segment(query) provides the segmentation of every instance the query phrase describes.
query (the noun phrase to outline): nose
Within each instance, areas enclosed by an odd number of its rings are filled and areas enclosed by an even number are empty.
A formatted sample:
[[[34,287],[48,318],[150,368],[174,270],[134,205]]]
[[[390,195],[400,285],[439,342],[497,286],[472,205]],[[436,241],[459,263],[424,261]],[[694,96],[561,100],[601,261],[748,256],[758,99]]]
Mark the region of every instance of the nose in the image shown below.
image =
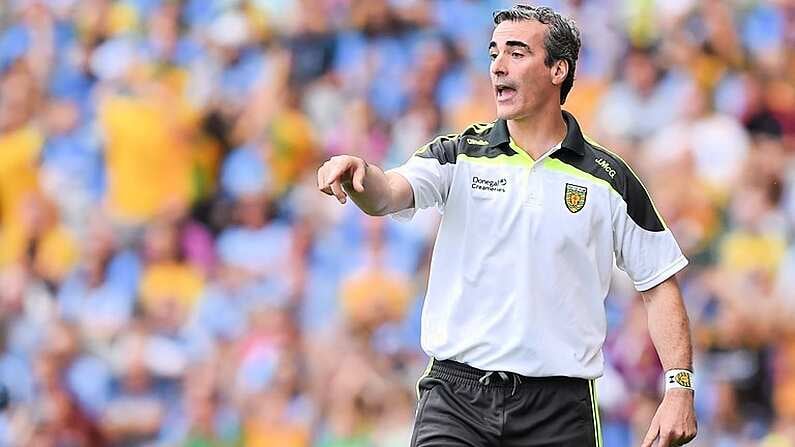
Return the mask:
[[[507,67],[504,61],[503,54],[497,54],[495,58],[491,62],[491,71],[494,76],[501,77],[507,75]]]

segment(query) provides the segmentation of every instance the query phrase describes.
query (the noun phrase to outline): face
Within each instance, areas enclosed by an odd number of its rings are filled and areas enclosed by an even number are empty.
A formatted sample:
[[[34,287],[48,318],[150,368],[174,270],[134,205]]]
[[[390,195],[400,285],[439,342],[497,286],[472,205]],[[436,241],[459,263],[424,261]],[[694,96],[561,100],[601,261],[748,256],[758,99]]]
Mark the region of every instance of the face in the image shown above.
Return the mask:
[[[556,61],[550,68],[545,65],[546,52],[543,45],[548,26],[533,20],[526,21],[504,21],[496,26],[489,46],[490,60],[490,74],[496,102],[497,118],[512,120],[526,118],[552,101],[559,105],[560,87],[565,79],[568,69],[565,61]]]
[[[640,53],[635,52],[629,55],[625,64],[624,69],[625,76],[630,84],[643,93],[648,93],[653,89],[656,82],[656,76],[654,63],[648,54]]]

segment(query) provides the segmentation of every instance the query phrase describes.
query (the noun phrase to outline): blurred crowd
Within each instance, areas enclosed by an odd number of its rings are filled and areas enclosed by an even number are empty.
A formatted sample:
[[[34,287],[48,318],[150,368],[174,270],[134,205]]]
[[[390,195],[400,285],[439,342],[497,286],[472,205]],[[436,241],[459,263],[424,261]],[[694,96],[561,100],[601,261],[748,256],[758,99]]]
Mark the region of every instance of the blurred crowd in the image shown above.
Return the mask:
[[[388,169],[439,133],[458,132],[472,122],[493,120],[493,99],[487,71],[492,11],[511,4],[506,1],[436,0],[5,0],[0,3],[0,382],[10,390],[10,406],[0,414],[0,446],[168,446],[395,447],[408,445],[415,406],[415,383],[428,361],[419,347],[419,316],[438,214],[426,209],[409,224],[364,216],[352,203],[343,206],[316,190],[316,168],[332,154],[355,154]],[[584,41],[574,89],[566,105],[592,137],[621,154],[640,174],[692,264],[679,276],[693,325],[700,446],[795,447],[795,2],[784,0],[563,0],[543,2],[575,18]],[[646,311],[625,274],[617,270],[607,303],[606,375],[598,381],[605,446],[638,445],[661,396],[661,368],[646,330]]]

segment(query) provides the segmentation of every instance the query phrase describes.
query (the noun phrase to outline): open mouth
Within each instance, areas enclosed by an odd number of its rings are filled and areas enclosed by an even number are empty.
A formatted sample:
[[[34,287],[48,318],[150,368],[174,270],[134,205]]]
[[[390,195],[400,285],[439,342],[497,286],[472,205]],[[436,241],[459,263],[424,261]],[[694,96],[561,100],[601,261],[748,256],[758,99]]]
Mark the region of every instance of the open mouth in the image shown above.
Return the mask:
[[[516,91],[514,88],[507,85],[496,85],[495,88],[496,96],[498,100],[506,100],[511,98],[516,95]]]

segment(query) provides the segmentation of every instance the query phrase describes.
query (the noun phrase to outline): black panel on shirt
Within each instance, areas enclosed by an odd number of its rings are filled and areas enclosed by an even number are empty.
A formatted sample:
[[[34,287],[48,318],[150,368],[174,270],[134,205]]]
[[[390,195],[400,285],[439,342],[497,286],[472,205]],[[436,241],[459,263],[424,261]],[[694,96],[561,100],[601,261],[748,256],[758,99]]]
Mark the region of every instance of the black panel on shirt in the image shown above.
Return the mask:
[[[436,159],[441,164],[455,164],[458,151],[457,149],[458,139],[458,135],[447,135],[445,136],[440,136],[435,139],[418,150],[414,155],[423,158]]]
[[[627,213],[636,224],[646,230],[655,232],[664,231],[665,228],[656,211],[648,194],[640,181],[631,170],[622,160],[601,147],[585,142],[585,155],[581,157],[571,152],[565,151],[557,151],[550,156],[591,175],[606,181],[620,194],[627,205]]]
[[[482,157],[493,158],[499,155],[517,155],[510,149],[505,147],[492,145],[490,139],[495,128],[495,123],[478,123],[470,126],[461,133],[438,137],[428,144],[417,151],[415,155],[424,158],[434,158],[441,164],[456,163],[457,154],[464,154],[470,157]],[[502,130],[497,130],[498,134]]]

